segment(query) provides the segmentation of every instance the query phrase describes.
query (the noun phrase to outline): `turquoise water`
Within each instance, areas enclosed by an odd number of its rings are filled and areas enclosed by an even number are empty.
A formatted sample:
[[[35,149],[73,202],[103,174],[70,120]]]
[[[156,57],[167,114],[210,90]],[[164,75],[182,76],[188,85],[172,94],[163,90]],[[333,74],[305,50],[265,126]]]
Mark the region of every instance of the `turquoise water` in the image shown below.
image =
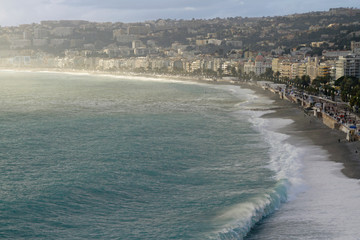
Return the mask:
[[[268,100],[254,97],[252,92],[233,86],[209,85],[152,79],[46,73],[12,72],[0,72],[0,141],[0,238],[21,239],[242,239],[256,223],[275,210],[287,199],[289,186],[296,185],[297,175],[301,167],[296,164],[293,148],[279,147],[279,143],[285,139],[283,135],[268,131],[261,112],[253,109],[264,109],[271,105]],[[293,161],[291,166],[281,163]]]

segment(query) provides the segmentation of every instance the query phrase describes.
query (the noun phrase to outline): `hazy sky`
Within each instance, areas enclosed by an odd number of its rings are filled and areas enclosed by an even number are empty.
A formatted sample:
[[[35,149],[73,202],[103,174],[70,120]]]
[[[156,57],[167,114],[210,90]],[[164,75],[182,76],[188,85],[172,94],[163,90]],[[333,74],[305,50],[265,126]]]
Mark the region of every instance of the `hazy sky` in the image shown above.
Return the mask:
[[[240,16],[244,17],[267,16],[284,15],[294,13],[300,13],[312,11],[321,11],[336,7],[360,7],[360,0],[0,0],[0,26],[9,26],[30,23],[38,23],[42,20],[85,20],[101,22],[136,22],[148,20],[155,20],[160,18],[183,19],[199,18],[206,19],[218,17],[231,17]]]

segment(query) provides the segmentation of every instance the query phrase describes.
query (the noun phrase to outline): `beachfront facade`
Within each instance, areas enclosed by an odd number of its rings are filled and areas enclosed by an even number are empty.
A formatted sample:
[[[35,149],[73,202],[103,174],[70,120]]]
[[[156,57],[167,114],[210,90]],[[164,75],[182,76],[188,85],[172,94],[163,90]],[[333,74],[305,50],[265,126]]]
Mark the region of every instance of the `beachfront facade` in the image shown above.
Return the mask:
[[[249,61],[245,63],[244,64],[244,73],[246,74],[250,74],[252,73],[256,75],[256,76],[260,76],[260,75],[265,73],[266,71],[266,69],[271,69],[272,67],[272,62],[269,60],[264,58],[262,54],[260,52],[257,57],[256,57],[254,62],[252,59],[249,59]]]
[[[306,75],[310,76],[312,80],[318,77],[330,77],[330,79],[335,80],[343,76],[351,76],[360,78],[360,55],[354,54],[348,55],[344,57],[340,56],[337,60],[326,60],[315,57],[308,57],[301,60],[287,56],[276,58],[265,57],[260,54],[253,60],[251,57],[250,60],[216,58],[209,56],[184,57],[180,56],[170,57],[155,57],[137,56],[122,58],[110,58],[88,57],[85,50],[83,53],[79,53],[67,52],[65,57],[54,57],[47,55],[39,56],[35,58],[28,56],[19,56],[1,59],[0,64],[4,67],[35,67],[80,69],[85,70],[126,71],[157,71],[193,73],[205,74],[210,72],[231,75],[235,73],[242,72],[248,75],[254,74],[255,76],[259,76],[265,73],[267,69],[271,69],[275,75],[278,71],[280,78],[294,79]]]
[[[281,78],[294,79],[297,77],[301,77],[307,74],[310,78],[312,80],[318,77],[330,77],[331,79],[335,79],[335,69],[337,65],[335,64],[335,60],[331,60],[321,59],[321,60],[317,57],[308,57],[301,60],[296,58],[288,57],[281,57],[277,58],[272,58],[272,69],[274,73],[279,72]]]

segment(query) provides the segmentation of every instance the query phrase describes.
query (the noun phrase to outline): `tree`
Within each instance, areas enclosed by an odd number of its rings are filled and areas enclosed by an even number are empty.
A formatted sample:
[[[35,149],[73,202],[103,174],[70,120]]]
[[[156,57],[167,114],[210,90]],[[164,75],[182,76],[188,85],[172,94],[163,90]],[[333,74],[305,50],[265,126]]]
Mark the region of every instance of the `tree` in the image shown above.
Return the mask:
[[[302,75],[301,78],[302,85],[309,86],[311,82],[311,80],[309,75]]]
[[[235,67],[233,67],[235,66],[231,67],[231,75],[234,76],[238,76],[238,72],[237,72]]]
[[[221,69],[223,68],[218,68],[218,72],[217,70],[219,77],[220,75],[220,79],[223,75],[223,72],[225,72]]]
[[[360,86],[358,86],[360,85],[356,86],[355,92],[357,92],[353,95],[352,95],[349,102],[351,107],[355,106],[359,107],[360,105]]]
[[[330,79],[329,77],[317,77],[312,81],[312,85],[317,87],[321,87],[320,86],[328,83]]]
[[[227,65],[226,68],[226,72],[228,75],[231,71],[231,65]]]
[[[322,53],[324,49],[322,48],[314,47],[316,48],[311,49],[313,50],[308,53],[312,56],[322,56]]]
[[[349,95],[353,96],[351,98],[357,95],[360,89],[359,83],[359,79],[355,78],[356,77],[343,76],[335,81],[335,85],[338,86],[340,86],[341,94],[341,99],[346,102],[350,100],[349,97]],[[352,102],[355,104],[355,100],[353,98]]]
[[[274,76],[275,76],[278,81],[281,74],[278,70],[275,74],[274,72]]]
[[[262,74],[263,76],[271,79],[273,78],[274,74],[273,70],[270,68],[266,68],[265,73]]]

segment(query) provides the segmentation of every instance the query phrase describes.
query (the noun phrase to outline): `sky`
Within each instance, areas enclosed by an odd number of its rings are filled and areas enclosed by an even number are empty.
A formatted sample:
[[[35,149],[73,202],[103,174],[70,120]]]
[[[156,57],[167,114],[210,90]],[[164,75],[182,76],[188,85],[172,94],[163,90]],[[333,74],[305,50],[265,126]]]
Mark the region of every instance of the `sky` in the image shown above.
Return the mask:
[[[278,16],[296,13],[301,13],[313,11],[326,11],[330,8],[343,7],[349,7],[360,8],[360,0],[0,0],[0,26],[16,26],[22,24],[40,23],[43,20],[86,20],[94,22],[142,22],[147,20],[168,19],[209,19],[218,17],[222,18],[239,16],[246,17]]]

